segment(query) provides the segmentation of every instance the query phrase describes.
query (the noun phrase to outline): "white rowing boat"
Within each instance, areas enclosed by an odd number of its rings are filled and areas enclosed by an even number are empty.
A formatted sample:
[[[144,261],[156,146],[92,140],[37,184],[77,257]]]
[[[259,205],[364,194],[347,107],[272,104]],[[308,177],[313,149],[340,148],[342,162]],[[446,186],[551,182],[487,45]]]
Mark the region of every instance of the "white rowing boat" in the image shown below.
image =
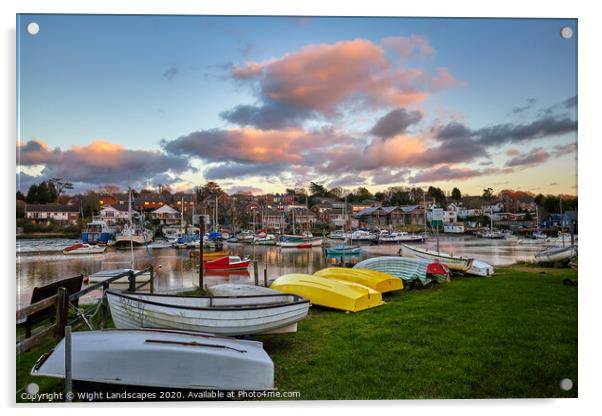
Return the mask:
[[[268,390],[274,387],[274,365],[260,342],[250,341],[177,331],[149,330],[105,330],[72,333],[72,379],[77,381],[134,386],[199,390]],[[31,371],[31,375],[65,378],[65,346],[63,338],[53,350],[40,358]]]
[[[535,258],[537,262],[542,263],[551,263],[569,260],[577,256],[578,255],[577,246],[568,246],[566,247],[560,247],[550,248],[536,254],[535,253]]]
[[[494,275],[494,267],[489,264],[485,262],[480,260],[474,259],[471,267],[466,272],[466,274],[487,277]]]
[[[166,328],[231,336],[236,336],[263,333],[279,333],[296,332],[298,322],[306,317],[310,305],[308,300],[298,296],[289,294],[276,294],[245,296],[205,297],[143,294],[108,290],[107,297],[115,326],[122,329],[135,328]]]
[[[454,256],[446,253],[438,252],[410,246],[402,243],[399,254],[402,256],[420,258],[432,261],[436,260],[447,265],[452,270],[465,272],[471,268],[474,259],[466,257]]]

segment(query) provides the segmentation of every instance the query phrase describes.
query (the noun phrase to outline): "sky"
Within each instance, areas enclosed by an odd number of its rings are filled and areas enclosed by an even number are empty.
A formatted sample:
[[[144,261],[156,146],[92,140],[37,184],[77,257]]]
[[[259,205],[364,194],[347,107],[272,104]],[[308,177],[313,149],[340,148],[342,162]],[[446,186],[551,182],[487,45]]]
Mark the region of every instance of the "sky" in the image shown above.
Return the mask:
[[[577,116],[577,22],[573,19],[494,19],[178,16],[24,15],[17,16],[17,82],[18,100],[17,185],[20,191],[49,178],[63,178],[74,183],[74,191],[94,190],[104,185],[147,187],[169,185],[175,190],[187,190],[213,179],[229,192],[281,192],[290,187],[307,187],[312,180],[329,188],[366,186],[374,192],[393,186],[437,186],[447,191],[457,186],[466,194],[480,194],[484,188],[521,190],[537,193],[576,194]],[[574,35],[570,40],[560,37],[560,28],[570,26]],[[25,28],[34,21],[41,30],[32,36]]]

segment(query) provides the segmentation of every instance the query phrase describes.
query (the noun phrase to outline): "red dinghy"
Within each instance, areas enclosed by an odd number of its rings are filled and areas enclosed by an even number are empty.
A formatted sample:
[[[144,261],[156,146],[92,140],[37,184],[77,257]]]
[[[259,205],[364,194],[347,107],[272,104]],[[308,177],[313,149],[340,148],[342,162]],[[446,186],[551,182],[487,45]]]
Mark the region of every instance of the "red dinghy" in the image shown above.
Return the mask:
[[[226,256],[215,260],[204,261],[204,268],[208,270],[235,270],[246,269],[249,265],[251,261],[250,259],[244,259],[244,260],[237,256]]]

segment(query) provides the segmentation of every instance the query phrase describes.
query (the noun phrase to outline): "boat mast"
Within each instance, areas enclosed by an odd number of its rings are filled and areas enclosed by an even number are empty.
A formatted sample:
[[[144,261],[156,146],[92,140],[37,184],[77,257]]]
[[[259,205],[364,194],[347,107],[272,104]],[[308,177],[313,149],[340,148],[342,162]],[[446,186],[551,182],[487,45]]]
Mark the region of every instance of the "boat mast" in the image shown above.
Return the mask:
[[[129,223],[129,227],[130,249],[130,256],[131,268],[133,271],[134,267],[134,262],[133,239],[133,232],[132,209],[131,186],[130,188],[128,185],[128,205]]]
[[[562,197],[561,195],[559,199],[560,203],[560,207],[561,223],[561,227],[560,231],[562,240],[562,246],[564,249],[565,245],[564,232],[563,233],[564,225],[564,218],[562,210]]]
[[[293,235],[296,235],[295,218],[295,208],[293,208],[292,211],[292,219],[293,225],[292,223],[293,229]]]
[[[181,228],[183,231],[184,225],[184,198],[182,195],[181,202]]]
[[[423,197],[424,215],[424,238],[426,238],[428,232],[427,227],[427,217],[426,198],[426,192],[423,191]]]

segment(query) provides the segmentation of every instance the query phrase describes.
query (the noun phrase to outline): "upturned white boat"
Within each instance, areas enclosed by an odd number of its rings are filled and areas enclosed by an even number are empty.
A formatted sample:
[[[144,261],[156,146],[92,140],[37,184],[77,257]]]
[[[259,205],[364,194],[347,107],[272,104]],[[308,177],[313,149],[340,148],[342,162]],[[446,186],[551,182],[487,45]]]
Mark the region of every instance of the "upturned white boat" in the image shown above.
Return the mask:
[[[298,322],[306,317],[310,305],[308,300],[298,296],[289,294],[215,297],[203,297],[143,294],[110,290],[106,292],[115,327],[123,329],[134,328],[166,328],[234,336],[264,333],[273,333],[296,332]]]
[[[486,277],[492,276],[494,273],[494,267],[489,264],[480,260],[474,259],[471,267],[466,272],[467,274]]]
[[[63,254],[67,255],[88,254],[98,254],[106,252],[106,246],[102,245],[91,245],[84,243],[78,243],[67,247],[62,250]]]
[[[117,385],[194,390],[268,390],[274,388],[274,364],[259,342],[242,340],[176,331],[154,330],[107,330],[103,331],[77,332],[72,334],[72,379],[78,381]],[[65,344],[63,338],[53,350],[40,358],[31,371],[31,375],[65,378]]]
[[[550,263],[563,261],[570,260],[578,255],[577,246],[568,246],[566,247],[558,247],[550,248],[536,254],[535,253],[535,258],[537,262],[542,263]]]
[[[400,253],[401,256],[421,258],[433,261],[436,260],[447,265],[452,270],[465,272],[471,268],[474,259],[466,257],[453,256],[449,254],[424,249],[401,244]]]

